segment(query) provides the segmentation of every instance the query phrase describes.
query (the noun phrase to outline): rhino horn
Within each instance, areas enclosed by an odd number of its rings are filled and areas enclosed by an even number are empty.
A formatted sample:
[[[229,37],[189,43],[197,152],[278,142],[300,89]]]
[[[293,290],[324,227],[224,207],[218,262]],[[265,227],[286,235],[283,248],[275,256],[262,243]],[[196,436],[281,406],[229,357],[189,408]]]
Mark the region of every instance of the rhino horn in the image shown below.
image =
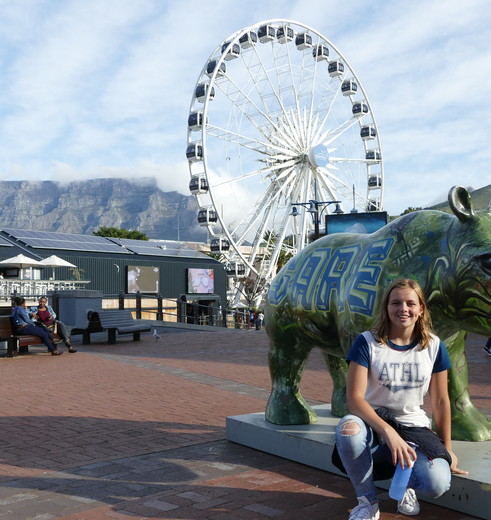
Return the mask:
[[[465,221],[472,218],[475,214],[473,207],[470,193],[462,186],[455,186],[450,189],[448,197],[449,204],[452,211],[457,217],[461,221]]]

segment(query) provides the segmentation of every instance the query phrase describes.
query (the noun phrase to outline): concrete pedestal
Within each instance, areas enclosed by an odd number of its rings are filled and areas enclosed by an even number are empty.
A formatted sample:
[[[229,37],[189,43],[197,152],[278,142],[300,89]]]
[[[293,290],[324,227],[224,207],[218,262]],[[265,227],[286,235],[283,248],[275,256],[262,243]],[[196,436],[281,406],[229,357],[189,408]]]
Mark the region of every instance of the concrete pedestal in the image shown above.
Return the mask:
[[[67,326],[71,326],[79,328],[85,328],[88,322],[87,315],[88,311],[95,311],[100,312],[102,309],[102,299],[103,295],[102,291],[92,290],[65,290],[56,293],[59,299],[59,317]],[[52,292],[47,296],[52,296]]]
[[[258,413],[227,417],[227,439],[246,446],[333,473],[343,475],[331,462],[331,456],[334,444],[334,434],[339,418],[331,416],[329,404],[314,407],[319,419],[317,423],[309,425],[280,426],[269,423],[264,419],[264,413]],[[429,502],[484,519],[490,519],[491,503],[491,442],[473,442],[453,441],[453,448],[459,458],[460,466],[471,473],[466,476],[452,475],[452,484],[450,490],[437,499],[426,499]],[[387,490],[391,481],[376,482],[378,486]]]

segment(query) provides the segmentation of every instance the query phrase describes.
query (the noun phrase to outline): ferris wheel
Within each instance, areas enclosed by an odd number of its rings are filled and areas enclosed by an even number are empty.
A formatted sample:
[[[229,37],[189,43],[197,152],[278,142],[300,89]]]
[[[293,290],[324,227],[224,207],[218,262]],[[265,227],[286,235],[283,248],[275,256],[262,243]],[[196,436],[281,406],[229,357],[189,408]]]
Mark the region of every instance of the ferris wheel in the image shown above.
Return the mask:
[[[275,19],[259,23],[236,32],[224,40],[211,54],[199,75],[192,97],[188,122],[186,154],[190,173],[190,190],[196,197],[199,206],[198,222],[209,230],[211,251],[221,255],[231,281],[229,299],[236,304],[247,283],[255,285],[258,295],[267,289],[285,252],[294,254],[309,244],[313,231],[329,213],[381,211],[383,203],[383,164],[378,130],[368,98],[360,81],[346,59],[336,47],[316,30],[295,21]]]

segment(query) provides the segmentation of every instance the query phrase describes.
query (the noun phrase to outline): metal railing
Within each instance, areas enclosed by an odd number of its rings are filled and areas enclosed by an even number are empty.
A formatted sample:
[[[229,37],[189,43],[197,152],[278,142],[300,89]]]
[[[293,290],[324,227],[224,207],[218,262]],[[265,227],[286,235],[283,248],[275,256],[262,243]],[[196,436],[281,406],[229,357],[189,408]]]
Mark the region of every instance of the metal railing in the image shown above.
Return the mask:
[[[117,295],[104,295],[103,300],[103,309],[124,309],[132,311],[135,319],[146,319],[173,323],[181,323],[241,329],[251,329],[255,327],[250,320],[250,312],[246,309],[229,309],[222,307],[218,300],[204,305],[198,301],[188,301],[183,297],[175,299],[166,299],[158,294],[154,295],[135,293],[121,293]]]
[[[14,294],[30,298],[47,294],[47,292],[79,289],[83,289],[91,281],[61,280],[34,280],[5,278],[7,279],[0,279],[0,297],[8,297]]]
[[[159,321],[170,323],[180,323],[205,326],[232,328],[248,330],[255,327],[250,318],[250,311],[246,309],[228,309],[220,305],[218,300],[204,305],[198,301],[188,301],[183,297],[175,299],[165,299],[159,294],[121,293],[114,295],[103,295],[102,300],[102,309],[107,310],[111,309],[130,310],[135,319],[143,319]],[[6,304],[4,312],[9,313],[14,304],[14,297],[23,296],[34,305],[41,296],[45,296],[45,293],[35,294],[22,294],[14,291],[11,295],[0,296],[4,299]],[[60,316],[60,297],[58,291],[49,295],[50,303],[56,313]]]
[[[121,293],[117,295],[104,295],[103,300],[103,309],[126,309],[131,311],[136,319],[145,319],[168,322],[183,323],[221,327],[227,327],[227,316],[220,305],[216,302],[204,305],[196,301],[189,302],[181,298],[175,299],[165,299],[159,294],[152,295],[136,293],[134,294]]]

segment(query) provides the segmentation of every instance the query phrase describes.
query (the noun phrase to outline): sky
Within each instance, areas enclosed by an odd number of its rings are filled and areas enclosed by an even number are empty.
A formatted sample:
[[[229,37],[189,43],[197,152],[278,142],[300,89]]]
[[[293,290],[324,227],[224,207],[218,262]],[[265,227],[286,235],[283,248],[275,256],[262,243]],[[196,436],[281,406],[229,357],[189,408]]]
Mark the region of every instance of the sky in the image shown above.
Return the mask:
[[[489,37],[491,2],[484,0],[349,0],[250,0],[246,2],[183,0],[0,0],[0,180],[50,180],[62,182],[108,177],[157,178],[160,188],[188,195],[189,172],[185,155],[188,117],[192,95],[201,70],[216,47],[239,29],[269,19],[293,20],[314,28],[342,52],[364,86],[377,122],[384,161],[384,209],[396,216],[409,207],[424,207],[445,200],[449,189],[456,184],[477,188],[491,184],[491,47]]]

